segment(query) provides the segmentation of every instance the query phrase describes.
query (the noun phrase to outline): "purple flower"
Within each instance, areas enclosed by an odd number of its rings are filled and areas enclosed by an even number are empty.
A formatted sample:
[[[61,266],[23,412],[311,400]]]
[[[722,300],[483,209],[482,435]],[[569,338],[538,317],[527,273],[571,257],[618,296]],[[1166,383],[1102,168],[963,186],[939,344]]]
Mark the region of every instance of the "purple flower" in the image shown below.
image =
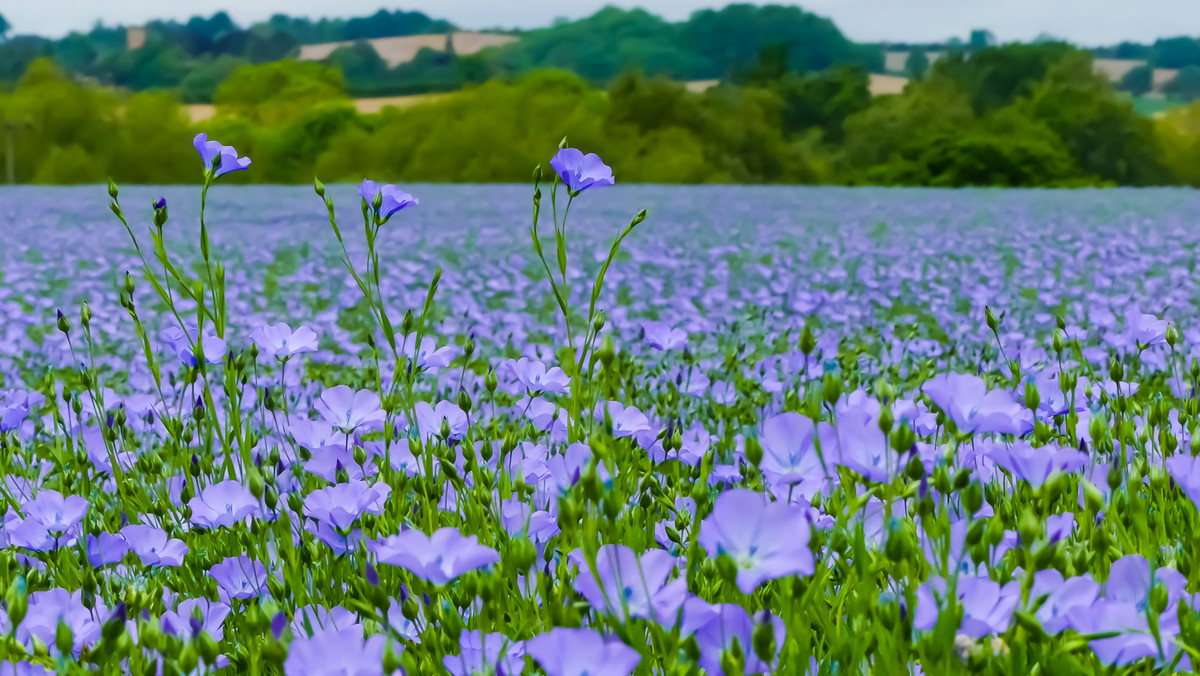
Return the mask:
[[[79,533],[79,526],[88,509],[88,501],[81,497],[75,496],[64,497],[56,491],[47,490],[40,493],[32,500],[23,505],[21,511],[25,518],[19,524],[6,526],[10,543],[17,546],[36,551],[47,551],[56,549],[60,546],[73,544]]]
[[[550,166],[568,187],[571,192],[576,194],[593,187],[612,186],[615,182],[611,168],[604,164],[600,157],[594,153],[584,154],[579,150],[572,148],[562,148],[550,161]]]
[[[402,567],[422,579],[441,586],[469,571],[499,562],[500,556],[495,550],[478,544],[477,536],[463,536],[455,527],[443,527],[429,537],[417,530],[409,530],[376,542],[371,548],[376,553],[379,562]]]
[[[1135,341],[1139,346],[1147,347],[1164,343],[1168,324],[1167,320],[1159,320],[1155,315],[1142,313],[1136,309],[1131,309],[1126,312],[1126,326],[1129,338]]]
[[[438,348],[435,340],[429,336],[422,336],[418,350],[416,342],[416,332],[402,336],[400,352],[414,361],[418,367],[433,368],[441,368],[449,366],[460,350],[457,346],[451,345]]]
[[[459,655],[446,655],[443,659],[443,665],[448,672],[454,676],[472,676],[476,674],[496,674],[500,676],[517,676],[523,672],[524,664],[525,644],[520,641],[514,641],[500,633],[486,633],[476,630],[459,634],[460,650]]]
[[[121,529],[121,534],[144,565],[151,566],[180,566],[189,550],[186,544],[180,539],[169,539],[166,532],[161,529],[146,525],[130,525]]]
[[[310,638],[298,638],[291,643],[284,666],[284,676],[382,676],[384,672],[382,665],[386,638],[380,633],[364,640],[362,625],[355,625],[344,629],[319,631]]]
[[[0,431],[12,431],[18,429],[27,418],[30,412],[39,408],[45,404],[45,396],[35,391],[13,390],[0,394]]]
[[[193,326],[187,333],[178,326],[170,326],[162,331],[162,338],[175,353],[181,362],[190,367],[196,367],[199,361],[195,353],[195,347],[189,339],[189,335],[199,339],[201,353],[206,364],[214,364],[222,362],[228,349],[226,341],[207,331],[201,337]]]
[[[504,528],[509,534],[514,536],[525,533],[532,542],[543,543],[560,532],[555,515],[545,510],[534,511],[528,503],[514,499],[502,500],[501,511],[501,521]]]
[[[1087,454],[1077,450],[1050,445],[1036,448],[1024,441],[1018,441],[1009,446],[996,446],[988,452],[988,456],[999,466],[1009,471],[1015,479],[1028,481],[1034,488],[1040,487],[1052,476],[1058,473],[1074,473],[1087,464],[1089,458]]]
[[[345,385],[338,385],[323,392],[315,407],[319,414],[331,425],[350,432],[362,427],[384,422],[385,414],[381,407],[379,396],[375,392],[368,390],[356,391]]]
[[[1165,460],[1166,468],[1171,476],[1191,501],[1200,509],[1200,456],[1174,455]]]
[[[22,623],[17,627],[16,636],[19,641],[28,644],[31,638],[36,637],[48,646],[54,646],[58,625],[63,622],[72,630],[73,642],[72,650],[76,655],[86,646],[92,645],[100,638],[101,628],[110,612],[99,602],[92,610],[83,605],[81,590],[70,592],[61,588],[46,590],[29,594],[27,613]]]
[[[643,413],[633,406],[625,407],[617,401],[610,401],[605,404],[597,403],[595,418],[599,420],[603,420],[606,410],[612,423],[613,435],[618,438],[629,437],[639,433],[651,430],[648,418]]]
[[[468,432],[469,420],[465,412],[455,403],[448,401],[439,401],[434,407],[424,401],[419,401],[414,405],[417,421],[417,428],[422,439],[427,439],[440,435],[444,422],[450,431],[449,440],[461,439]]]
[[[314,491],[304,499],[304,514],[313,519],[327,523],[336,529],[346,529],[364,513],[380,515],[391,489],[387,484],[379,483],[372,485],[362,481],[350,481]]]
[[[577,629],[555,628],[549,632],[534,637],[526,642],[526,651],[542,668],[548,676],[628,676],[637,666],[641,658],[637,651],[619,641],[608,641],[594,629],[582,628]]]
[[[563,393],[567,392],[571,380],[560,367],[553,367],[548,370],[543,362],[522,358],[512,363],[512,369],[516,377],[525,389],[530,392],[538,392]]]
[[[334,606],[330,608],[314,604],[297,608],[291,627],[295,635],[307,637],[319,632],[334,630],[343,630],[360,624],[357,615],[341,606]]]
[[[760,440],[763,452],[760,468],[772,483],[801,485],[800,493],[808,499],[823,488],[825,472],[816,448],[814,439],[816,428],[812,420],[797,413],[789,412],[772,417],[765,422]]]
[[[989,634],[1001,634],[1007,630],[1014,611],[1021,600],[1020,583],[1013,581],[1003,586],[987,577],[958,576],[956,583],[956,597],[963,607],[963,617],[960,632],[974,638],[980,638]],[[946,580],[939,577],[931,579],[919,587],[917,593],[918,605],[914,620],[914,627],[923,630],[933,629],[939,614],[939,601],[944,598],[947,588]]]
[[[743,674],[759,674],[773,671],[772,665],[757,657],[753,647],[753,634],[758,623],[754,623],[744,607],[731,604],[719,604],[709,607],[709,618],[696,630],[696,639],[701,651],[700,665],[709,675],[716,676],[724,673],[721,667],[722,655],[733,647],[736,640],[745,659]],[[785,642],[786,630],[782,619],[771,614],[765,621],[770,622],[774,631],[777,657]]]
[[[255,561],[244,556],[229,557],[210,568],[210,575],[218,584],[221,591],[231,599],[248,599],[263,595],[267,590],[267,569],[261,562]]]
[[[88,535],[86,539],[86,552],[89,563],[96,568],[119,562],[130,550],[129,544],[122,536],[104,532],[97,535]]]
[[[680,329],[674,328],[658,321],[648,321],[643,324],[644,341],[652,347],[661,351],[669,351],[684,348],[688,343],[688,333]]]
[[[968,432],[1012,434],[1024,435],[1032,429],[1031,413],[1014,400],[1010,392],[1002,390],[988,391],[985,381],[977,376],[957,373],[944,373],[932,378],[922,386],[923,391],[953,420],[960,431]]]
[[[1088,634],[1115,631],[1125,632],[1121,635],[1089,641],[1089,645],[1102,664],[1124,666],[1151,657],[1160,666],[1163,662],[1155,638],[1151,635],[1146,617],[1129,604],[1110,602],[1104,599],[1099,599],[1089,607],[1074,609],[1071,614],[1073,624],[1080,633]],[[1168,662],[1173,659],[1175,652],[1175,636],[1178,632],[1178,615],[1173,610],[1160,615],[1158,629]]]
[[[419,205],[419,200],[404,192],[394,184],[379,185],[374,181],[365,178],[359,189],[358,193],[371,207],[376,196],[382,193],[382,201],[379,210],[379,218],[386,219],[401,210],[410,206]]]
[[[599,547],[594,570],[589,566],[583,551],[578,548],[569,555],[570,562],[578,566],[581,571],[574,584],[574,589],[594,607],[624,620],[635,618],[651,619],[663,626],[673,626],[678,611],[687,595],[686,578],[667,581],[676,565],[675,557],[662,550],[650,550],[639,556],[627,546],[610,544]]]
[[[160,620],[164,632],[171,635],[189,638],[198,634],[202,631],[208,632],[214,639],[219,640],[223,637],[223,623],[231,611],[230,606],[224,603],[211,601],[205,598],[197,598],[180,601],[174,610],[168,610],[161,615]]]
[[[276,324],[259,326],[250,333],[250,338],[258,347],[263,354],[281,359],[286,359],[300,353],[315,352],[318,348],[318,336],[310,327],[302,326],[293,331],[285,322]]]
[[[158,199],[153,202],[153,208],[156,210],[160,210],[166,208],[167,204],[165,197],[160,196]]]
[[[190,523],[205,528],[229,527],[259,512],[259,503],[245,486],[233,479],[206,486],[200,494],[189,501],[188,506],[192,512]]]
[[[1069,614],[1076,609],[1085,609],[1091,606],[1099,596],[1100,586],[1093,580],[1090,574],[1064,579],[1059,571],[1052,569],[1036,571],[1030,595],[1031,600],[1043,595],[1049,595],[1036,612],[1036,617],[1048,633],[1055,634],[1072,627]]]
[[[206,173],[211,170],[215,159],[219,156],[220,162],[213,176],[218,177],[230,172],[247,169],[251,163],[250,158],[239,157],[237,152],[233,147],[223,145],[216,141],[209,141],[205,132],[194,136],[194,146],[201,156],[204,163]]]
[[[751,593],[761,582],[794,574],[809,575],[815,571],[814,557],[808,546],[810,528],[802,508],[782,503],[769,503],[762,494],[748,489],[734,489],[720,495],[716,500],[712,514],[701,522],[699,541],[711,558],[728,554],[737,566],[737,585],[743,593]]]

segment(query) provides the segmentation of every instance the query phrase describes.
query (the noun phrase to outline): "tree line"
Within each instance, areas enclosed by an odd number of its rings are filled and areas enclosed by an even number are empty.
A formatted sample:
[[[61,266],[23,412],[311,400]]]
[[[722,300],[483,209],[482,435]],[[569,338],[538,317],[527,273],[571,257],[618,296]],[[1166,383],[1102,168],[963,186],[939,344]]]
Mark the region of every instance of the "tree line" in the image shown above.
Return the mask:
[[[361,115],[352,107],[343,71],[328,64],[282,61],[239,67],[214,93],[218,116],[198,127],[191,125],[176,95],[169,92],[132,92],[78,83],[50,60],[33,61],[11,93],[0,96],[0,119],[28,122],[13,126],[15,180],[38,183],[93,183],[112,177],[123,183],[193,183],[199,176],[189,138],[201,130],[255,159],[255,170],[228,177],[235,182],[308,183],[315,173],[328,181],[359,181],[364,176],[403,182],[519,182],[565,134],[578,147],[600,153],[626,182],[679,183],[795,183],[859,185],[984,186],[1200,185],[1200,103],[1153,120],[1136,113],[1129,97],[1094,72],[1091,53],[1060,43],[997,46],[942,57],[898,95],[871,97],[868,72],[861,66],[838,65],[810,70],[783,45],[762,48],[752,62],[706,92],[691,92],[672,78],[624,69],[601,88],[571,71],[539,69],[494,79],[421,105]]]

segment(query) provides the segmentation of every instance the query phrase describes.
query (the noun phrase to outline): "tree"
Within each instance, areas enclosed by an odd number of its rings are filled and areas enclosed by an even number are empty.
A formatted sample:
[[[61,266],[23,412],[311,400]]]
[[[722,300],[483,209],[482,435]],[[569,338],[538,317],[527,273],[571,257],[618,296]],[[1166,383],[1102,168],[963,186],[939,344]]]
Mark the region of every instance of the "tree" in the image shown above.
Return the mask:
[[[982,49],[967,56],[960,52],[949,54],[934,65],[934,72],[956,81],[965,91],[969,92],[974,110],[981,115],[1009,104],[1017,98],[1028,95],[1053,65],[1069,54],[1079,51],[1065,43],[1042,43],[1038,44],[1010,44]]]
[[[7,33],[11,30],[11,26],[4,16],[0,13],[0,42],[3,42],[7,38]]]
[[[1200,40],[1189,37],[1176,37],[1157,40],[1154,45],[1154,63],[1158,68],[1179,69],[1191,65],[1200,65]]]
[[[1174,78],[1163,87],[1163,92],[1177,96],[1188,102],[1200,99],[1200,65],[1191,65],[1180,69]]]
[[[910,50],[905,63],[905,70],[907,77],[913,80],[918,80],[924,77],[930,66],[930,61],[924,49],[915,45]]]
[[[992,47],[996,45],[996,39],[994,35],[991,31],[982,29],[976,29],[971,31],[968,42],[968,47],[970,51],[976,51]]]
[[[780,83],[779,90],[783,103],[781,114],[781,124],[784,134],[794,134],[812,128],[821,129],[824,140],[833,143],[841,143],[843,136],[843,124],[848,117],[869,107],[871,103],[868,74],[861,69],[849,66],[840,66],[820,72],[790,77]]]
[[[1122,185],[1160,185],[1169,181],[1170,176],[1163,162],[1161,149],[1155,136],[1152,122],[1135,111],[1130,101],[1115,95],[1113,88],[1104,76],[1096,74],[1089,54],[1078,52],[1069,55],[1054,65],[1030,95],[1018,104],[1022,112],[1045,124],[1063,139],[1084,174]]]
[[[235,71],[216,91],[213,99],[219,110],[243,117],[253,121],[267,123],[280,123],[291,119],[317,104],[346,98],[343,74],[339,70],[323,63],[286,60],[258,65],[244,66]]]
[[[1141,96],[1150,92],[1153,87],[1153,68],[1146,64],[1134,67],[1130,70],[1121,78],[1120,87],[1123,91],[1127,91],[1135,96]]]

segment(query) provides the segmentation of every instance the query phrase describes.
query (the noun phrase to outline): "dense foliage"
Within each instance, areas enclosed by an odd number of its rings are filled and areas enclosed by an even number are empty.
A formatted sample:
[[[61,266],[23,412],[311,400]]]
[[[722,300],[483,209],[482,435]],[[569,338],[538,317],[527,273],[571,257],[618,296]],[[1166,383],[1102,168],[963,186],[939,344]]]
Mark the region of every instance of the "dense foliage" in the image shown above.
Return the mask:
[[[816,71],[792,69],[785,49],[767,48],[732,81],[699,93],[672,80],[626,71],[599,90],[577,76],[560,71],[536,71],[511,79],[498,79],[416,105],[360,115],[349,102],[344,71],[324,64],[283,61],[237,68],[216,89],[217,117],[206,126],[254,155],[259,171],[232,179],[282,183],[306,182],[314,166],[330,179],[355,180],[365,173],[403,181],[510,182],[523,180],[535,158],[529,152],[567,134],[600,151],[630,181],[665,183],[825,183],[958,186],[1043,186],[1196,184],[1200,162],[1193,151],[1200,131],[1187,120],[1190,107],[1155,121],[1137,114],[1126,96],[1093,72],[1088,54],[1059,43],[990,47],[965,58],[942,58],[900,95],[870,97],[867,72],[845,65]],[[51,183],[99,182],[110,176],[129,182],[172,183],[195,180],[180,149],[194,131],[170,93],[128,93],[76,83],[44,59],[33,63],[10,95],[0,95],[0,117],[13,141],[15,181]]]
[[[14,82],[34,58],[51,58],[68,72],[137,91],[150,88],[176,88],[186,102],[209,102],[218,83],[238,65],[272,61],[295,55],[301,44],[347,41],[327,62],[342,69],[351,93],[360,97],[452,90],[493,77],[509,77],[544,68],[567,69],[597,85],[630,68],[683,80],[726,77],[753,64],[762,48],[775,45],[786,49],[788,65],[795,69],[822,69],[834,64],[855,65],[877,71],[883,64],[879,47],[852,43],[828,20],[791,6],[731,5],[723,9],[696,12],[688,21],[672,23],[645,11],[608,7],[587,18],[518,34],[518,42],[462,57],[450,50],[425,50],[413,61],[390,68],[364,39],[381,37],[444,33],[456,27],[416,12],[380,12],[364,19],[311,21],[279,15],[244,30],[223,13],[182,23],[157,21],[147,25],[147,43],[139,49],[126,50],[124,29],[98,27],[86,34],[76,33],[57,41],[25,36],[0,44],[0,86]]]

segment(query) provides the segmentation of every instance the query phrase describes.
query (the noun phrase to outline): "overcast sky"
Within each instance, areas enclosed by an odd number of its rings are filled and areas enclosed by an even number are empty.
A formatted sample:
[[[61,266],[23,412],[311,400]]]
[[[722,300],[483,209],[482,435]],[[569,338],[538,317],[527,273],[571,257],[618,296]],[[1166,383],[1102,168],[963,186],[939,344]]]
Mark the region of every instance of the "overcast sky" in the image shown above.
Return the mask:
[[[939,41],[952,36],[964,37],[973,28],[990,28],[1001,41],[1030,40],[1044,33],[1087,45],[1109,44],[1127,40],[1146,42],[1183,33],[1200,34],[1200,0],[806,0],[802,2],[776,1],[782,4],[795,4],[833,19],[848,36],[859,41]],[[138,24],[153,18],[183,19],[224,9],[240,24],[249,24],[279,12],[295,16],[365,16],[384,6],[390,9],[420,10],[437,18],[445,18],[465,28],[544,26],[558,17],[581,18],[606,5],[639,6],[673,20],[685,19],[695,9],[724,6],[722,0],[651,0],[607,2],[603,0],[405,0],[399,4],[375,0],[123,0],[0,0],[0,11],[13,26],[14,33],[31,33],[58,37],[72,30],[88,30],[98,19],[108,24]]]

